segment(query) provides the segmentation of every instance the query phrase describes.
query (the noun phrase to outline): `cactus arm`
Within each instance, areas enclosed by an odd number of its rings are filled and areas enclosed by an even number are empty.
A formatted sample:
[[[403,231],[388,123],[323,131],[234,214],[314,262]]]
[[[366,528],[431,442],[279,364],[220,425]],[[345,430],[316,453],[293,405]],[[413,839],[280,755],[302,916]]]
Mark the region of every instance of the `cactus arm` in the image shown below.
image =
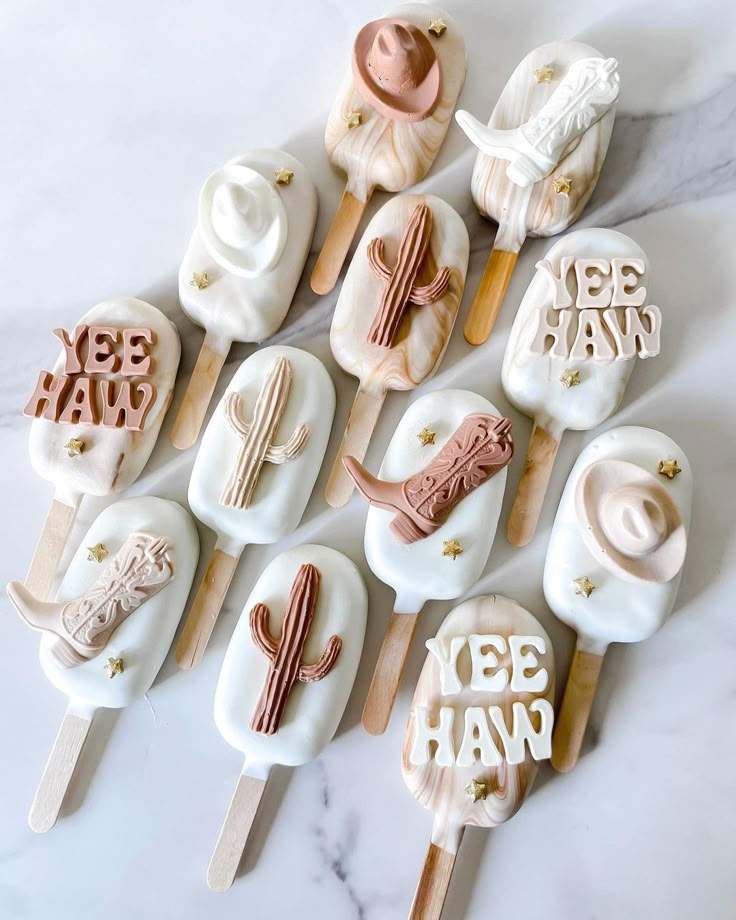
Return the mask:
[[[377,277],[384,282],[388,282],[391,278],[393,273],[384,260],[384,244],[382,238],[374,238],[368,245],[367,257],[369,266]]]
[[[225,401],[224,409],[225,417],[233,431],[243,439],[248,435],[251,426],[246,422],[242,414],[243,404],[239,393],[233,392],[228,395]]]
[[[297,426],[297,427],[289,438],[283,445],[279,446],[270,445],[265,452],[265,460],[275,464],[282,464],[291,461],[300,455],[304,449],[310,433],[310,429],[309,425],[303,423]]]
[[[449,267],[442,267],[438,272],[433,281],[426,285],[420,286],[413,286],[409,298],[409,302],[415,305],[420,306],[435,302],[443,296],[449,284],[451,273]]]
[[[254,606],[250,613],[249,623],[253,640],[256,645],[269,660],[273,660],[277,654],[278,648],[278,644],[271,636],[268,629],[269,609],[266,605],[258,603]]]
[[[342,640],[337,636],[333,635],[329,640],[323,653],[317,662],[311,665],[301,664],[298,673],[298,680],[302,682],[307,682],[320,681],[331,671],[335,664],[341,651],[342,645]]]

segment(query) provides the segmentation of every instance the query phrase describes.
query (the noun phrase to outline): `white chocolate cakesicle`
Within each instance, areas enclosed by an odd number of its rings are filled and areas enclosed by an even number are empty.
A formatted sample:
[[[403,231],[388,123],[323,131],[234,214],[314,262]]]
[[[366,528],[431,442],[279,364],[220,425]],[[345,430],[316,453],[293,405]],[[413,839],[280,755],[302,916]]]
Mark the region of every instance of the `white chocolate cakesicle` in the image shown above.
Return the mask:
[[[225,655],[215,697],[215,723],[226,741],[245,755],[244,767],[208,871],[208,886],[221,891],[231,885],[272,764],[297,765],[313,760],[332,739],[347,703],[361,656],[367,613],[367,590],[357,566],[343,554],[324,546],[305,544],[282,553],[263,572],[247,601]],[[265,641],[273,645],[269,656],[255,641],[254,611],[260,611]],[[306,576],[312,579],[295,604],[289,604],[293,591]],[[261,705],[270,686],[281,708]],[[287,647],[292,651],[273,668],[272,657],[284,654]],[[259,711],[266,721],[256,723]]]
[[[320,469],[329,438],[335,407],[335,392],[330,376],[319,359],[305,351],[287,346],[272,346],[254,353],[239,367],[206,428],[194,465],[189,488],[189,502],[195,516],[217,533],[217,543],[205,577],[190,611],[177,648],[177,660],[182,667],[192,667],[200,661],[242,551],[248,543],[275,543],[298,527]]]

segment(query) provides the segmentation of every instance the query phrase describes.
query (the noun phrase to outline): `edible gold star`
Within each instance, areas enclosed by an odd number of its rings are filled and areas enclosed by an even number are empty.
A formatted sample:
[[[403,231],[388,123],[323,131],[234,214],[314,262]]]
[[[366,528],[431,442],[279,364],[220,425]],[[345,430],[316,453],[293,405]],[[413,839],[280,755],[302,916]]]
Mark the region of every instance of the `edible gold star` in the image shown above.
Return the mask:
[[[427,31],[432,34],[438,38],[442,36],[447,29],[446,23],[440,18],[431,21]]]
[[[117,674],[121,674],[125,671],[124,664],[124,660],[120,658],[109,657],[104,668],[110,679],[114,678]]]
[[[553,186],[555,193],[569,196],[571,191],[573,182],[572,178],[562,175],[553,179]]]
[[[451,557],[454,560],[463,553],[463,549],[459,541],[455,539],[443,541],[443,556]]]
[[[351,111],[344,115],[344,119],[347,125],[348,129],[352,129],[357,127],[361,125],[362,121],[362,116],[361,112],[357,111]]]
[[[194,272],[190,281],[189,284],[200,290],[207,288],[209,285],[209,281],[207,272]]]
[[[98,542],[96,545],[87,548],[88,550],[88,561],[92,561],[100,563],[108,556],[108,551],[104,545]]]
[[[417,436],[420,441],[422,446],[434,445],[435,441],[435,432],[430,430],[425,427],[419,432]]]
[[[473,779],[465,788],[465,792],[474,803],[480,800],[485,800],[487,797],[487,784]]]
[[[580,374],[578,369],[574,370],[567,368],[559,378],[561,383],[568,389],[581,383]]]
[[[274,172],[276,184],[288,186],[294,177],[294,172],[283,167]]]
[[[545,83],[550,83],[554,74],[554,69],[549,66],[544,66],[534,70],[533,72],[535,80],[538,84]]]
[[[678,474],[682,471],[676,460],[661,460],[658,465],[657,469],[658,473],[672,480]]]
[[[67,451],[69,457],[79,456],[83,452],[85,444],[83,440],[74,438],[71,438],[64,447]]]
[[[574,580],[573,583],[575,587],[575,594],[588,598],[595,589],[596,586],[589,580],[587,576],[582,577]]]

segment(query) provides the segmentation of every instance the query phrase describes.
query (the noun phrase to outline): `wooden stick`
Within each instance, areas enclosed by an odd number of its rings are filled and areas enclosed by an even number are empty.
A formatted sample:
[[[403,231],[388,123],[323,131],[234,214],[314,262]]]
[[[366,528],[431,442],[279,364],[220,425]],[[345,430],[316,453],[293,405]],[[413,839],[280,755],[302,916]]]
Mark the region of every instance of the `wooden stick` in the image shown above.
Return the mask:
[[[37,833],[45,833],[55,824],[91,723],[91,718],[85,718],[67,711],[64,717],[50,754],[31,807],[28,820],[30,828]]]
[[[187,449],[195,443],[200,431],[215,387],[230,348],[220,349],[212,347],[205,338],[190,379],[181,405],[170,435],[170,441],[175,448],[182,450]]]
[[[559,772],[569,772],[577,763],[598,683],[604,656],[590,653],[577,648],[574,654],[560,710],[555,722],[552,743],[551,765]]]
[[[207,871],[207,883],[209,888],[216,891],[225,891],[232,886],[267,780],[241,774],[231,801]]]
[[[234,556],[216,548],[211,557],[203,579],[188,615],[176,648],[176,661],[181,668],[188,669],[195,667],[200,661],[208,643],[239,561],[240,555]]]
[[[439,920],[444,906],[456,859],[456,854],[443,849],[431,842],[427,851],[422,871],[414,897],[409,915],[409,920]]]
[[[325,493],[328,504],[334,508],[341,507],[347,503],[354,489],[354,484],[344,467],[342,460],[346,456],[352,456],[362,462],[364,458],[385,398],[385,393],[376,396],[359,389],[357,393],[349,416],[344,435],[327,484]]]
[[[411,643],[417,624],[419,614],[398,613],[392,612],[372,679],[362,716],[362,726],[371,735],[383,734],[387,727],[401,681]]]
[[[25,585],[29,592],[39,600],[47,600],[79,506],[80,497],[74,505],[69,505],[54,498],[49,511],[25,580]]]
[[[467,342],[473,345],[483,344],[488,338],[498,315],[505,293],[518,257],[519,253],[495,249],[491,251],[464,327],[464,336]]]
[[[346,189],[343,194],[314,267],[310,280],[310,286],[315,293],[322,295],[329,293],[334,287],[372,192],[371,189],[365,201],[361,201]]]
[[[532,432],[522,473],[508,523],[507,538],[511,544],[520,547],[528,544],[534,535],[549,481],[554,461],[560,442],[535,422]]]

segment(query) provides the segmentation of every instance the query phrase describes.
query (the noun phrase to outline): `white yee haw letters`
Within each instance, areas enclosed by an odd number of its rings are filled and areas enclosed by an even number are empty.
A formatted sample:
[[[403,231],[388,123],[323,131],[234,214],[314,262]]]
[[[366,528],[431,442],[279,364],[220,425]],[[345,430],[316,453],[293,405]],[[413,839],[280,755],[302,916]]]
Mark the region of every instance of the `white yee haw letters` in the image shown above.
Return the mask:
[[[658,355],[660,347],[661,312],[657,306],[646,304],[646,288],[638,282],[645,269],[644,260],[637,258],[576,258],[567,255],[560,260],[559,271],[546,259],[536,263],[537,270],[546,274],[553,289],[552,307],[543,306],[538,312],[536,327],[528,349],[534,355],[548,354],[552,357],[583,360],[589,357],[603,361],[634,358],[637,354],[643,358]],[[571,292],[568,281],[571,275],[576,293]]]
[[[527,705],[518,699],[511,704],[512,728],[507,727],[502,706],[466,706],[462,714],[464,724],[460,726],[460,712],[453,706],[440,706],[437,724],[430,724],[429,707],[420,705],[414,708],[415,729],[410,758],[412,765],[423,765],[433,757],[439,766],[471,766],[478,758],[484,766],[499,767],[502,763],[517,764],[525,760],[525,743],[535,761],[549,758],[551,751],[551,739],[554,716],[552,705],[540,695]],[[458,657],[467,643],[471,662],[469,690],[483,693],[540,694],[546,690],[549,680],[548,671],[540,665],[537,654],[545,655],[547,642],[539,636],[525,635],[481,635],[452,637],[449,648],[437,637],[427,640],[426,645],[435,658],[439,669],[440,689],[443,697],[460,695],[465,688],[458,673]],[[539,730],[534,729],[529,713],[538,714]],[[510,655],[510,668],[500,665],[501,656]],[[493,740],[492,727],[501,745]]]

